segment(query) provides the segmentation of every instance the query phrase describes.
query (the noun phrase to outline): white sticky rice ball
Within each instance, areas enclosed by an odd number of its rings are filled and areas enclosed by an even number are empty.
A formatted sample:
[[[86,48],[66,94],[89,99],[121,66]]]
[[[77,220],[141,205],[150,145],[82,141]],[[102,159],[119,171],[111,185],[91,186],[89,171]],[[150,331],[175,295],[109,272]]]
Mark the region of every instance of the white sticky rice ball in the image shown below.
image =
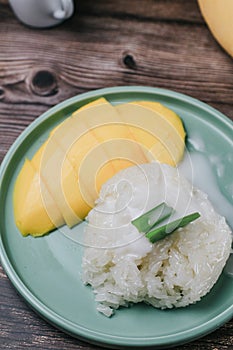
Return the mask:
[[[111,316],[114,310],[121,306],[127,306],[132,303],[145,302],[159,308],[183,307],[196,302],[202,297],[209,292],[219,277],[230,254],[232,238],[230,229],[224,218],[217,214],[208,199],[206,194],[195,188],[184,178],[180,175],[177,169],[164,164],[154,163],[131,167],[121,171],[103,185],[95,207],[88,215],[88,223],[85,235],[85,242],[86,246],[82,263],[84,283],[91,285],[94,291],[98,310],[107,316]],[[200,218],[184,227],[177,230],[169,236],[153,244],[131,224],[132,220],[146,212],[162,202],[164,202],[175,209],[177,218],[197,211],[201,214]]]

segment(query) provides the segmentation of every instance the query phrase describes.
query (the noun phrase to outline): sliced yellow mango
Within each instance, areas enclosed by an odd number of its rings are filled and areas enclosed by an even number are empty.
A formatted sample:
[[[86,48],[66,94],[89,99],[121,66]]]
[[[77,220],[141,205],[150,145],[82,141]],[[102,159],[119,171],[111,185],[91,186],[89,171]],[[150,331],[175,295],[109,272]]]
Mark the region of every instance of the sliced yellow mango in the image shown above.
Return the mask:
[[[31,161],[27,160],[19,175],[15,185],[14,200],[15,216],[18,228],[23,234],[42,235],[65,223],[71,227],[83,220],[93,206],[102,185],[118,171],[132,165],[145,163],[154,159],[173,165],[177,164],[183,156],[185,134],[182,123],[177,115],[159,103],[142,101],[113,106],[102,98],[82,107],[59,125],[54,128],[45,142],[36,153]]]
[[[78,173],[80,190],[84,199],[91,207],[98,196],[99,188],[118,171],[135,163],[145,163],[147,160],[137,142],[127,142],[132,139],[132,135],[127,125],[125,125],[116,109],[103,98],[98,100],[89,104],[85,111],[85,115],[82,108],[80,113],[78,112],[73,114],[72,118],[77,120],[78,125],[80,122],[85,124],[88,131],[86,134],[81,136],[67,155],[72,162],[75,169]],[[85,144],[85,149],[81,146]]]
[[[57,217],[56,209],[53,205],[53,200],[50,195],[46,192],[46,188],[43,188],[44,195],[47,199],[47,209],[44,205],[44,201],[41,194],[40,187],[41,189],[40,177],[38,172],[36,172],[34,168],[27,158],[17,178],[14,189],[14,211],[16,224],[22,235],[26,236],[30,234],[37,236],[43,235],[58,226],[62,226],[62,222],[59,216]],[[53,213],[54,222],[52,221],[48,213],[48,212]]]
[[[146,156],[148,160],[155,160],[174,166],[179,163],[183,156],[185,143],[185,132],[181,120],[174,112],[157,102],[143,101],[136,101],[116,106],[117,111],[121,114],[123,121],[128,125],[135,140],[140,144],[144,146],[147,151]]]
[[[115,140],[119,139],[124,140],[133,139],[133,135],[127,125],[125,124],[117,110],[103,98],[101,98],[96,101],[89,103],[85,109],[86,114],[79,113],[80,110],[73,114],[72,118],[78,117],[78,122],[79,124],[81,119],[85,124],[87,128],[93,135],[97,140],[97,141],[103,145],[103,149],[106,153],[109,159],[115,159],[112,156],[109,146],[111,142],[114,144]],[[133,154],[141,152],[140,146],[136,143],[131,145],[131,150]],[[144,163],[148,160],[144,157]],[[83,110],[82,106],[81,113]],[[113,149],[113,147],[110,148]],[[111,165],[114,166],[114,164]]]
[[[78,182],[78,178],[74,171],[73,167],[71,163],[66,156],[67,151],[61,148],[56,142],[55,138],[51,137],[48,141],[45,148],[41,161],[40,174],[44,181],[44,183],[54,199],[55,202],[61,213],[65,223],[71,227],[79,221],[71,205],[69,197],[73,197],[76,192]],[[69,196],[65,196],[68,191]]]
[[[99,137],[95,135],[95,126],[99,130],[100,121],[95,119],[96,117],[96,113],[100,111],[102,115],[111,115],[114,111],[112,106],[103,99],[94,102],[95,106],[100,104],[99,109],[95,108],[94,114],[88,107],[83,107],[79,113],[75,113],[67,122],[63,124],[61,129],[57,129],[53,136],[59,146],[65,153],[64,161],[61,167],[61,181],[63,194],[69,206],[73,212],[74,216],[66,217],[65,218],[66,223],[71,227],[80,220],[83,220],[93,205],[98,195],[95,182],[93,184],[93,179],[95,179],[95,172],[102,163],[108,161],[109,157],[103,147],[100,146],[101,141]],[[84,170],[80,172],[80,166],[85,158],[86,156],[90,162],[87,162]],[[108,171],[109,177],[113,176],[115,172],[110,162],[108,165],[110,172]],[[99,150],[98,155],[92,153],[88,156],[89,152],[96,149],[97,146]]]
[[[38,150],[35,154],[30,162],[36,173],[38,174],[39,178],[38,189],[36,190],[40,191],[43,204],[49,216],[55,227],[57,227],[61,226],[65,224],[65,221],[61,210],[60,210],[58,205],[53,195],[50,191],[50,190],[46,184],[45,178],[43,178],[43,174],[41,170],[42,167],[43,157],[46,151],[46,149],[49,140],[47,140]]]
[[[70,187],[62,180],[64,194],[77,216],[84,219],[91,207],[93,207],[95,201],[98,196],[98,191],[102,184],[123,167],[119,167],[120,162],[115,162],[116,155],[117,150],[119,157],[124,158],[124,154],[129,154],[129,151],[126,152],[122,141],[132,138],[127,126],[123,124],[115,108],[102,98],[75,112],[66,127],[69,128],[69,132],[64,133],[67,137],[62,137],[59,133],[54,134],[57,141],[64,148],[68,149],[63,167],[66,168],[66,164],[69,160],[72,164],[75,172],[78,176],[78,191],[74,197],[74,190],[70,199],[71,194]],[[140,154],[139,146],[135,143],[131,149],[131,154]],[[120,147],[118,142],[117,147],[114,143],[121,139]],[[126,162],[121,162],[122,166],[126,167]],[[146,161],[145,156],[140,162]],[[132,164],[128,162],[128,166]]]

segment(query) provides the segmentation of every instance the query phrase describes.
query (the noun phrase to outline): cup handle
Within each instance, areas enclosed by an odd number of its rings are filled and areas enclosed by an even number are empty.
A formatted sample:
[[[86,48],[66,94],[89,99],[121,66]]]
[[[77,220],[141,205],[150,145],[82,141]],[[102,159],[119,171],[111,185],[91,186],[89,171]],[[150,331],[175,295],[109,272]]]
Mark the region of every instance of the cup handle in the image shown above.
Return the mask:
[[[60,8],[56,10],[53,14],[53,17],[60,20],[69,18],[73,13],[74,9],[74,7],[73,0],[60,0]]]

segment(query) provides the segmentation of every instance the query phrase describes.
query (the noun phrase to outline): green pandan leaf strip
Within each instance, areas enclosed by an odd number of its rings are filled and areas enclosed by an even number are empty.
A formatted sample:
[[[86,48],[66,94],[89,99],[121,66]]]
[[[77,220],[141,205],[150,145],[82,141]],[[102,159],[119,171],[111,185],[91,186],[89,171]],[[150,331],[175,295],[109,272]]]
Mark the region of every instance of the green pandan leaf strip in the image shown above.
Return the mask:
[[[160,223],[170,216],[174,211],[173,208],[170,207],[165,203],[164,202],[132,221],[132,224],[137,228],[139,232],[141,232],[145,233],[149,231],[156,225]]]
[[[199,218],[200,214],[197,212],[184,216],[184,217],[171,222],[165,225],[158,227],[153,230],[146,233],[146,237],[150,240],[151,243],[155,243],[155,242],[165,238],[167,236],[173,233],[177,229],[185,226],[191,222]]]

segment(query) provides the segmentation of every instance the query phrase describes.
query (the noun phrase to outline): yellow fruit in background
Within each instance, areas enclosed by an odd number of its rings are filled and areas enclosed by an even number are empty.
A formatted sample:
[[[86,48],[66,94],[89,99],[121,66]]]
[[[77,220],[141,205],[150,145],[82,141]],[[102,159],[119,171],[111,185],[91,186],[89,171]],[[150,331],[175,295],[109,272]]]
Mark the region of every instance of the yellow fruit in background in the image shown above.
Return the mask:
[[[210,30],[215,38],[224,49],[233,57],[233,0],[197,0],[202,14]]]

